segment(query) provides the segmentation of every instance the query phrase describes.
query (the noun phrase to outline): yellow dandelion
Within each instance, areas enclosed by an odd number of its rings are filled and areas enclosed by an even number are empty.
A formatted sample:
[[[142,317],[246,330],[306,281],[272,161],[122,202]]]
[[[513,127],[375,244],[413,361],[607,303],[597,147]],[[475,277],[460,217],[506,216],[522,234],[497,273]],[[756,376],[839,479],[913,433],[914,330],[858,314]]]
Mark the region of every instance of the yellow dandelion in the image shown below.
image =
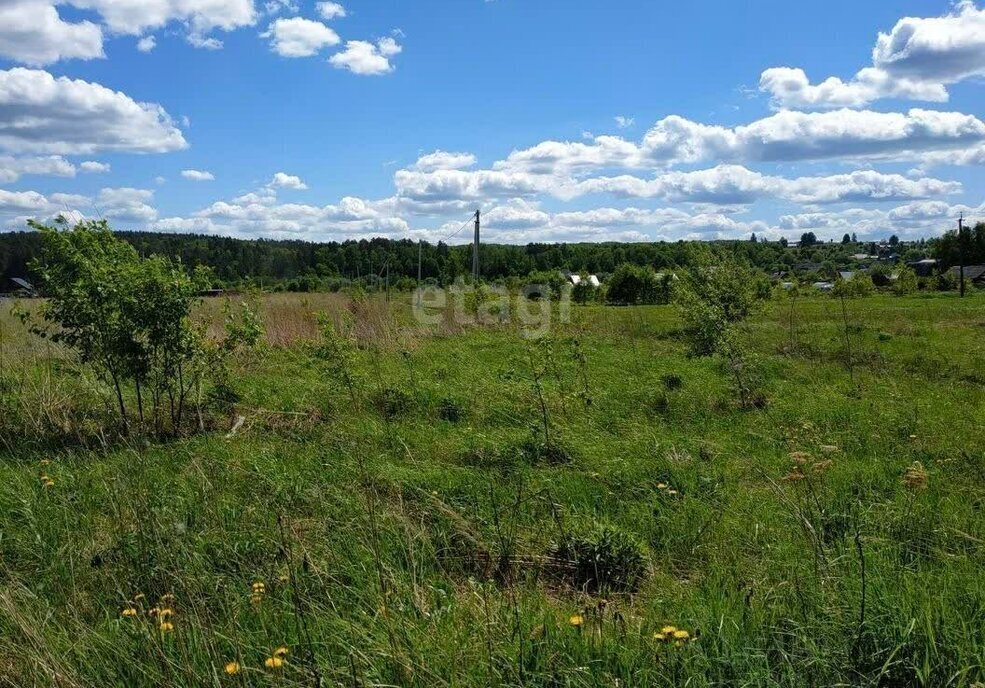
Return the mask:
[[[173,631],[174,627],[173,623],[166,621],[162,621],[159,625],[159,630],[163,633],[165,633]]]
[[[272,652],[272,656],[282,658],[289,654],[289,649],[285,646],[280,646]]]
[[[569,617],[569,623],[571,626],[578,627],[582,626],[584,622],[584,617],[580,614],[574,614]]]
[[[122,610],[121,615],[124,617],[133,617],[137,616],[137,610],[132,607],[127,607]]]
[[[690,636],[689,632],[683,629],[679,629],[673,633],[673,637],[677,640],[687,640]]]
[[[261,593],[265,592],[265,584],[261,581],[257,581],[252,584],[252,591],[255,593]]]
[[[241,664],[235,661],[231,661],[225,664],[224,669],[225,673],[229,675],[234,675],[238,674],[241,670]]]
[[[163,608],[159,610],[158,615],[161,620],[165,620],[174,616],[173,610],[169,608]]]
[[[653,633],[653,638],[659,641],[664,641],[668,638],[667,637],[664,633],[658,632]]]
[[[678,630],[676,626],[671,625],[667,625],[662,627],[660,633],[670,636],[674,634]]]
[[[275,656],[271,656],[266,659],[264,663],[265,667],[273,669],[277,669],[282,667],[285,661],[280,657]]]

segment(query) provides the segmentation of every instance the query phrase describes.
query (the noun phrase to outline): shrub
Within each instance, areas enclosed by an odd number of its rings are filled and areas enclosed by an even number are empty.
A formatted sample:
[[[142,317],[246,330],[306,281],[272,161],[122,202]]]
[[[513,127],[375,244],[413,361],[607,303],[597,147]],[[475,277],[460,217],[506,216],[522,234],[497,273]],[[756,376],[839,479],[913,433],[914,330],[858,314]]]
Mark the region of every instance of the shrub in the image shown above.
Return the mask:
[[[683,332],[692,354],[702,356],[724,352],[736,324],[742,321],[753,311],[758,299],[755,273],[747,266],[728,259],[716,265],[702,265],[689,270],[681,288],[676,291],[676,301],[684,325]]]
[[[384,418],[391,420],[407,412],[411,406],[412,401],[410,395],[406,392],[398,388],[390,387],[385,387],[376,394],[374,398],[374,404]]]
[[[597,524],[584,531],[567,534],[555,548],[554,555],[568,561],[573,567],[571,575],[574,583],[579,588],[593,592],[603,590],[623,591],[635,589],[646,574],[646,557],[643,547],[636,538],[614,526]]]
[[[456,423],[460,421],[464,414],[461,404],[457,401],[451,398],[445,397],[439,401],[438,408],[438,414],[441,419],[449,422]]]
[[[194,327],[189,316],[194,296],[211,277],[206,270],[197,270],[195,280],[177,263],[162,256],[141,257],[131,245],[115,237],[105,221],[83,221],[70,228],[62,217],[52,226],[28,222],[41,235],[42,255],[32,266],[40,278],[48,298],[39,311],[47,326],[32,326],[33,332],[69,347],[114,390],[120,420],[128,427],[132,408],[129,391],[133,389],[139,422],[145,424],[148,409],[155,429],[161,431],[167,416],[173,429],[178,429],[193,397],[198,410],[200,427],[204,380],[209,379],[224,383],[225,359],[241,344],[255,345],[263,331],[250,309],[244,306],[242,323],[227,311],[226,338],[219,343],[206,340],[204,327]]]
[[[607,285],[606,298],[609,303],[626,305],[643,304],[668,303],[670,299],[673,276],[669,274],[659,276],[650,268],[628,263],[624,263],[617,267]]]

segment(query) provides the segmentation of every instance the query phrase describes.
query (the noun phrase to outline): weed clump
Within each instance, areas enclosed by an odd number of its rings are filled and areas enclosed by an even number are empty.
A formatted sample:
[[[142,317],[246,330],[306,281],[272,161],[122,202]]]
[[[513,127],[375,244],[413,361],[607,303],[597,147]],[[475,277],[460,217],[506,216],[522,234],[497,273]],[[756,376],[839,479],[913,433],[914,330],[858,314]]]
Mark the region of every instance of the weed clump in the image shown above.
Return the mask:
[[[374,406],[385,419],[392,420],[407,413],[412,404],[412,400],[409,394],[401,389],[393,387],[385,387],[374,395],[373,402]]]
[[[458,401],[449,397],[445,397],[440,400],[437,407],[438,415],[441,419],[452,423],[456,423],[460,421],[464,415],[464,410]]]
[[[614,526],[596,524],[586,530],[567,534],[556,546],[553,554],[558,558],[570,562],[572,583],[576,586],[589,592],[597,592],[602,590],[623,591],[635,590],[646,574],[646,558],[643,546],[630,534]]]

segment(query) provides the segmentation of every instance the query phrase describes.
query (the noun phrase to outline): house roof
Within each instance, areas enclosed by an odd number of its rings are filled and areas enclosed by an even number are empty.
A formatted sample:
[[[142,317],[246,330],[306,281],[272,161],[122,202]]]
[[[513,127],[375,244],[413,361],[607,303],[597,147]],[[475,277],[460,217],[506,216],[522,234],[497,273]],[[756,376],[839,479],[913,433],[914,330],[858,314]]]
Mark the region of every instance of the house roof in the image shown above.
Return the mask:
[[[966,265],[964,268],[964,279],[971,281],[977,281],[985,278],[985,265]],[[949,270],[949,274],[958,279],[960,272],[960,266],[954,266]]]
[[[13,277],[9,280],[16,285],[21,288],[32,292],[35,290],[32,284],[26,280],[21,278]]]

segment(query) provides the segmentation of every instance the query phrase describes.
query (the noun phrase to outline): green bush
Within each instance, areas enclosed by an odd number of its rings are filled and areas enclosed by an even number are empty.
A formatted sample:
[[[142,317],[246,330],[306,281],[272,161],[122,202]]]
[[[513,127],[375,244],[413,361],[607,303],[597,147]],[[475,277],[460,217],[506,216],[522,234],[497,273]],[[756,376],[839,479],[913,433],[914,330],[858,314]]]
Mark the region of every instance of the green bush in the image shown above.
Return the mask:
[[[634,590],[646,574],[646,558],[644,548],[635,537],[614,526],[596,524],[586,530],[567,534],[556,547],[554,555],[572,564],[571,574],[573,583],[579,588],[592,592],[603,590],[623,591]]]
[[[627,263],[623,263],[617,267],[608,283],[606,293],[606,299],[609,303],[623,305],[668,303],[671,297],[673,276],[670,274],[658,275],[650,268]]]

